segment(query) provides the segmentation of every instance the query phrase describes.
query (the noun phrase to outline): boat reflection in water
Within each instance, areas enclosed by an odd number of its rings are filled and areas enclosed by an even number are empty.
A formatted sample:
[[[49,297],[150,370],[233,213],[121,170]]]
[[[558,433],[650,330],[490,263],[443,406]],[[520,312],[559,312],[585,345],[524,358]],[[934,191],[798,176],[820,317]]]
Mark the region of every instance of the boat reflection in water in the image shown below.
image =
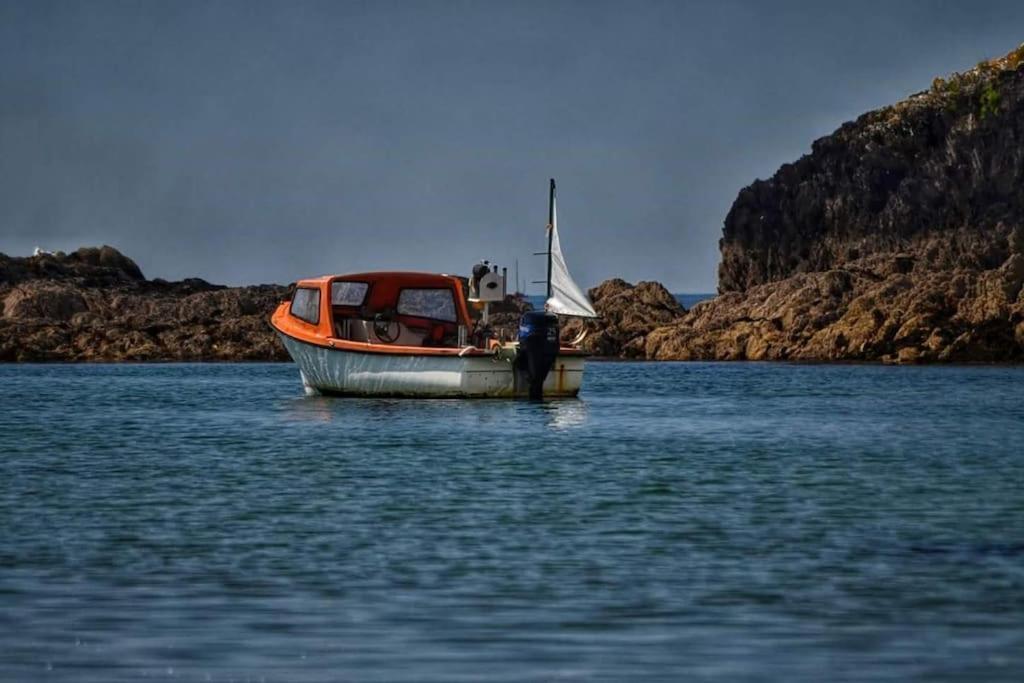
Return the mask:
[[[336,421],[347,423],[355,421],[368,425],[378,424],[394,433],[397,420],[407,424],[443,424],[449,427],[463,427],[476,431],[494,429],[496,437],[507,431],[509,424],[541,424],[558,431],[578,428],[586,425],[589,415],[587,402],[578,398],[531,403],[510,403],[485,400],[469,402],[453,399],[437,399],[411,402],[405,399],[383,398],[361,398],[341,402],[319,395],[285,400],[280,405],[280,412],[288,419],[295,422],[328,424]]]

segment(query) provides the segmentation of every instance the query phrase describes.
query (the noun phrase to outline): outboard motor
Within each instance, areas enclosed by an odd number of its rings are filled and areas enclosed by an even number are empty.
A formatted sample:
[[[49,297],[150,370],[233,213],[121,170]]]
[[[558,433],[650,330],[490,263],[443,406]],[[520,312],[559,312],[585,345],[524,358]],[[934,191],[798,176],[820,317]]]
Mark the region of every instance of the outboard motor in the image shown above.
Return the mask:
[[[557,316],[543,311],[531,311],[523,314],[520,324],[518,336],[519,346],[515,360],[516,380],[517,387],[528,386],[530,400],[542,400],[543,384],[557,357],[559,350],[559,325]]]

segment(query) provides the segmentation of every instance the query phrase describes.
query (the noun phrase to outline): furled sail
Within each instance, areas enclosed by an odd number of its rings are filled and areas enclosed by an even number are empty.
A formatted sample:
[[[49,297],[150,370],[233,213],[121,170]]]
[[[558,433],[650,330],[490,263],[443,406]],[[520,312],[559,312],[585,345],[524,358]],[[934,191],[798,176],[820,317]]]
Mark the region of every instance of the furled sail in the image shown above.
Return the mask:
[[[598,316],[586,293],[575,283],[569,272],[560,246],[560,242],[557,230],[557,213],[552,194],[551,203],[551,225],[547,228],[551,231],[549,240],[550,278],[550,295],[546,302],[545,308],[550,312],[561,315],[590,318],[597,318]]]

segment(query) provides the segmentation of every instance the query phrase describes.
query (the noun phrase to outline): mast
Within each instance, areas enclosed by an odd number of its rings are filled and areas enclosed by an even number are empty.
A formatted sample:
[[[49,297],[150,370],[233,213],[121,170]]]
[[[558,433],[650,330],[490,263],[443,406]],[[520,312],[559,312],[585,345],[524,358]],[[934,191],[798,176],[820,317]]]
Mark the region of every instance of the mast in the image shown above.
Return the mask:
[[[555,187],[555,179],[550,178],[549,197],[548,237],[547,260],[547,286],[546,299],[550,299],[552,294],[552,285],[551,281],[552,271],[552,243],[554,231],[554,209]]]

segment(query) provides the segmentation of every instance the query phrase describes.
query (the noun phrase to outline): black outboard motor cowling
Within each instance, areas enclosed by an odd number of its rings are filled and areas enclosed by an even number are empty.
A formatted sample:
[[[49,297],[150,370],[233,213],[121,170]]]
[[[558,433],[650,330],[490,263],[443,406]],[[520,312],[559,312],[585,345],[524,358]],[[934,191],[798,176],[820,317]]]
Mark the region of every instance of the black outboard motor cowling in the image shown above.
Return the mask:
[[[542,398],[543,384],[557,357],[559,350],[559,324],[557,316],[543,311],[525,312],[521,319],[518,336],[519,346],[515,362],[517,388],[528,386],[530,400],[538,400]]]

